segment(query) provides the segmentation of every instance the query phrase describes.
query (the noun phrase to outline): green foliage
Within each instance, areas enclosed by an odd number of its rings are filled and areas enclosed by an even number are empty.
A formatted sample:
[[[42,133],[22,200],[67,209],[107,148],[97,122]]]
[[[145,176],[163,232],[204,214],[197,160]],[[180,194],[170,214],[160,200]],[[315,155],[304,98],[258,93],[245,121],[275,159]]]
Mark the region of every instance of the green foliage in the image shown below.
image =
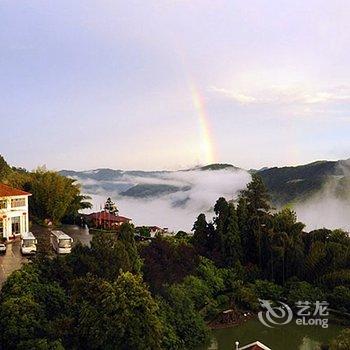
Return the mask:
[[[135,236],[135,232],[133,224],[125,223],[121,225],[119,232],[119,241],[123,243],[127,252],[131,266],[131,271],[135,273],[139,273],[141,269],[142,263],[138,253],[134,237]]]
[[[345,329],[333,340],[332,341],[330,346],[330,350],[350,350],[350,329]]]
[[[318,300],[322,301],[323,299],[324,301],[324,293],[318,288],[304,281],[300,282],[293,282],[288,286],[288,290],[287,299],[290,305],[294,305],[296,302],[301,301],[305,301],[314,302]]]
[[[105,210],[111,214],[116,215],[117,215],[119,211],[116,205],[109,196],[104,206],[104,210]]]
[[[184,241],[179,242],[165,238],[158,237],[149,244],[143,247],[142,248],[140,254],[144,262],[142,269],[145,281],[150,285],[152,292],[157,293],[161,292],[166,284],[177,283],[181,282],[187,275],[194,273],[195,269],[198,264],[198,257],[193,247]]]
[[[44,280],[35,266],[31,265],[24,265],[21,270],[15,272],[10,276],[2,287],[0,301],[0,325],[1,349],[23,348],[34,348],[34,344],[40,344],[44,350],[46,340],[47,349],[59,349],[59,343],[51,343],[51,337],[52,333],[51,326],[56,321],[60,314],[66,311],[67,300],[65,292],[56,282],[49,282]]]
[[[277,285],[272,282],[264,280],[256,280],[253,288],[255,293],[259,299],[263,299],[268,300],[277,301],[281,299],[283,293],[283,289],[281,286]]]
[[[339,162],[330,161],[326,162],[319,161],[310,164],[293,167],[271,168],[258,172],[263,179],[268,189],[271,194],[275,204],[282,205],[304,199],[322,188],[323,185],[328,181],[330,176],[339,175]]]
[[[36,171],[30,174],[29,182],[29,186],[28,190],[33,194],[30,198],[30,208],[34,216],[43,219],[48,219],[54,222],[58,222],[71,211],[71,206],[75,201],[77,196],[80,196],[80,191],[79,186],[75,184],[75,180],[64,177],[55,172],[49,171],[43,168],[38,168]]]
[[[188,293],[188,290],[182,285],[173,285],[167,288],[167,292],[164,300],[160,304],[161,311],[164,322],[170,327],[172,328],[177,335],[177,340],[175,343],[173,348],[178,349],[191,349],[198,345],[208,340],[209,336],[209,330],[205,323],[203,318],[196,309],[193,301]]]
[[[9,175],[12,171],[10,167],[3,157],[3,156],[0,155],[0,181],[4,181]]]
[[[240,207],[238,210],[239,226],[244,228],[242,241],[244,246],[243,254],[246,262],[258,264],[262,267],[266,267],[268,260],[268,255],[267,242],[270,225],[271,227],[270,203],[270,198],[262,179],[258,174],[252,174],[252,181],[248,184],[246,189],[241,192],[239,203]]]
[[[111,283],[94,277],[89,277],[77,281],[76,285],[73,291],[73,297],[76,302],[78,334],[78,343],[80,348],[91,349],[160,349],[162,325],[157,315],[157,305],[140,278],[128,272],[126,273],[121,273],[115,282]]]
[[[33,172],[28,172],[24,169],[20,168],[11,168],[0,154],[0,181],[7,183],[11,186],[16,188],[20,188],[33,194],[29,199],[29,208],[32,216],[40,221],[49,220],[58,223],[62,221],[71,223],[77,220],[79,210],[84,209],[91,208],[90,197],[81,194],[79,185],[75,183],[75,180],[59,175],[57,172],[49,171],[44,167],[39,168]]]
[[[331,303],[331,307],[336,308],[349,313],[350,311],[350,288],[343,286],[337,286],[337,288],[336,286],[330,295],[329,295],[328,299]]]

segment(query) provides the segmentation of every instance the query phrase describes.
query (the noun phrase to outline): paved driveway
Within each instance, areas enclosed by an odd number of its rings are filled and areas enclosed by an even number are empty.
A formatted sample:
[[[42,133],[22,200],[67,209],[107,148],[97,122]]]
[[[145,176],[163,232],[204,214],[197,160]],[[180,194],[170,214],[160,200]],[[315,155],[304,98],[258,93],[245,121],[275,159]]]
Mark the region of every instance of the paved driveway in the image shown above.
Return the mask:
[[[20,248],[20,241],[13,241],[15,242],[8,243],[7,246],[7,250],[5,254],[6,255],[0,255],[0,284],[2,284],[9,275],[14,271],[20,268],[22,264],[26,262],[28,258],[26,258],[21,255]]]
[[[29,260],[21,254],[20,249],[20,240],[18,239],[15,241],[7,244],[7,250],[5,255],[0,255],[0,286],[12,272],[20,268],[22,264]],[[31,230],[37,239],[38,243],[37,247],[39,252],[43,252],[47,254],[54,254],[50,242],[50,230],[46,228],[33,226]],[[73,238],[74,242],[80,241],[84,244],[89,245],[92,237],[87,229],[82,229],[76,226],[71,226],[67,225],[62,228],[63,231]]]

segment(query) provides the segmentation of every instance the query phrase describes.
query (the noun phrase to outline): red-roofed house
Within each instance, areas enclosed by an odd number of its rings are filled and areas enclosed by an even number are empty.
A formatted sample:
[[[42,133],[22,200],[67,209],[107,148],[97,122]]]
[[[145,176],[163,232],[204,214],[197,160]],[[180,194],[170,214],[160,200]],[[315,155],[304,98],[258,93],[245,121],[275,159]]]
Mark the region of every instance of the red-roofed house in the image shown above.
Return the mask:
[[[0,183],[0,238],[8,240],[29,231],[29,227],[28,199],[31,194],[27,192],[8,186],[4,184]]]
[[[124,223],[130,223],[132,220],[128,218],[121,216],[112,214],[104,210],[100,212],[97,212],[86,215],[86,217],[87,221],[95,227],[104,228],[109,228],[109,229],[118,227]]]

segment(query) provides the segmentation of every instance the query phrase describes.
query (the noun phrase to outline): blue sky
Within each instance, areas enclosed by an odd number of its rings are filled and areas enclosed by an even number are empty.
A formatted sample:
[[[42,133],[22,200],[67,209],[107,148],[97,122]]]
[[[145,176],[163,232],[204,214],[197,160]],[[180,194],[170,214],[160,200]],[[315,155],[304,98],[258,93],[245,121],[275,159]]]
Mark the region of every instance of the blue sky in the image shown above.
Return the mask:
[[[13,164],[31,169],[43,164],[55,169],[67,168],[80,169],[103,167],[138,169],[172,169],[207,163],[208,158],[201,147],[204,138],[189,84],[194,84],[203,101],[210,144],[217,162],[228,162],[246,168],[304,163],[318,159],[350,158],[350,1],[301,1],[265,0],[235,1],[231,0],[93,1],[31,1],[0,0],[0,83],[1,153]]]

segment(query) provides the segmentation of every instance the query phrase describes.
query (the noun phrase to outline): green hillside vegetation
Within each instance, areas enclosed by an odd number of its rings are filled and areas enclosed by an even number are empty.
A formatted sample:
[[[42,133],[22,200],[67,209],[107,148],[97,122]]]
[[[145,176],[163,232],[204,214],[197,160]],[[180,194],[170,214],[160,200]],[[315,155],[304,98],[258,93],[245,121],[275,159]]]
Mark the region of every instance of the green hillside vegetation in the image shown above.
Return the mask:
[[[204,166],[200,167],[199,169],[203,171],[212,170],[217,171],[215,170],[233,169],[239,170],[240,168],[234,166],[230,164],[218,163],[213,163],[215,164],[211,164]]]
[[[344,193],[344,189],[348,184],[350,172],[348,172],[350,163],[343,161],[319,161],[310,164],[292,167],[271,168],[257,172],[263,179],[271,195],[272,200],[274,204],[281,205],[296,201],[304,200],[320,190],[330,181],[335,181],[339,189],[339,193]]]
[[[329,301],[331,308],[350,313],[350,238],[348,233],[340,230],[321,229],[305,233],[305,226],[289,208],[276,212],[271,210],[269,194],[260,176],[254,173],[251,181],[241,193],[237,205],[220,197],[214,205],[215,218],[210,223],[204,214],[200,214],[194,224],[192,238],[184,234],[166,238],[158,237],[148,242],[135,243],[135,228],[129,224],[122,224],[119,233],[99,233],[94,235],[90,247],[77,244],[69,255],[53,257],[37,256],[31,264],[26,264],[7,279],[0,292],[0,349],[132,349],[137,350],[156,349],[194,349],[208,340],[210,325],[222,322],[223,311],[230,309],[237,320],[242,319],[245,312],[255,313],[260,310],[259,299],[284,300],[292,307],[299,301]],[[335,350],[349,342],[349,332],[344,332],[330,342],[330,349]]]
[[[81,194],[80,187],[75,180],[65,177],[53,171],[49,171],[42,167],[30,172],[20,168],[11,168],[0,155],[0,181],[13,187],[21,189],[32,194],[29,198],[29,206],[31,218],[40,223],[50,221],[57,224],[63,221],[68,223],[74,223],[79,216],[79,210],[91,207],[90,198]]]
[[[138,184],[121,193],[121,195],[131,197],[143,198],[152,197],[156,197],[173,193],[180,191],[185,191],[189,189],[188,187],[179,187],[171,185],[163,184]]]

